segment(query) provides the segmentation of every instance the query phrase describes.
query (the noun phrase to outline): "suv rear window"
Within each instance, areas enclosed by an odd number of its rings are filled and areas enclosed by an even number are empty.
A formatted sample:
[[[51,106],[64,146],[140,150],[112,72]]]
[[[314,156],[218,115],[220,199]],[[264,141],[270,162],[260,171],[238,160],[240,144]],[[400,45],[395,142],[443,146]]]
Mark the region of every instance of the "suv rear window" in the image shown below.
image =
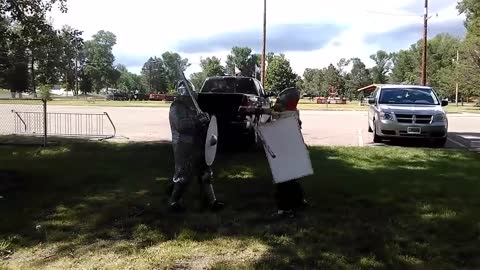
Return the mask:
[[[258,95],[257,89],[253,80],[248,78],[223,78],[219,79],[211,79],[206,81],[202,88],[200,92],[205,93],[238,93],[247,94]]]

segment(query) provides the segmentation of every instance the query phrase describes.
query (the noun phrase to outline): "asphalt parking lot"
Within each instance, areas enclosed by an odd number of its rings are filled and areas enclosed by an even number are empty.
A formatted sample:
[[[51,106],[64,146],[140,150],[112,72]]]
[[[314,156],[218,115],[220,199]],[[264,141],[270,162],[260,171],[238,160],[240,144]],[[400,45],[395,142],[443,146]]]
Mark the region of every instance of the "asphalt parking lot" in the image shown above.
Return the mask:
[[[310,145],[369,146],[377,146],[380,144],[373,144],[372,136],[367,127],[367,112],[363,111],[301,111],[301,118],[303,122],[303,132],[306,143]],[[113,140],[120,141],[170,141],[171,137],[168,116],[169,108],[127,107],[90,107],[68,106],[49,106],[49,112],[92,113],[98,113],[107,112],[111,117],[117,129],[117,137]],[[446,148],[462,148],[480,151],[480,114],[449,114],[449,138]]]

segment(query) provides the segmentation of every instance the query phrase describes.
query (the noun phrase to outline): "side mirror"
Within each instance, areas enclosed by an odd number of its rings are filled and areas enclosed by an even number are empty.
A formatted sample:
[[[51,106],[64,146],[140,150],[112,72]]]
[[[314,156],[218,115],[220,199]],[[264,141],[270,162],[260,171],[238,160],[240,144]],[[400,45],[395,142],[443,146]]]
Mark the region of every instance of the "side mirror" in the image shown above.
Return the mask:
[[[441,105],[442,107],[447,106],[449,102],[447,100],[443,100],[441,103]]]
[[[375,99],[373,98],[369,99],[368,100],[368,104],[372,105],[376,104]]]

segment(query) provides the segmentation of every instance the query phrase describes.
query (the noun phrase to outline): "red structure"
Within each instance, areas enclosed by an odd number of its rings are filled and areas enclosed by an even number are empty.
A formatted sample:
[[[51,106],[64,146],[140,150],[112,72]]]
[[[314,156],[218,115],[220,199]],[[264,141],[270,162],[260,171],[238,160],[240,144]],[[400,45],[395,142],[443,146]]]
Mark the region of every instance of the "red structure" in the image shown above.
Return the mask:
[[[338,91],[335,87],[331,86],[330,86],[328,91],[329,95],[329,97],[318,97],[317,100],[317,104],[346,104],[347,102],[346,98],[344,98],[338,97]]]

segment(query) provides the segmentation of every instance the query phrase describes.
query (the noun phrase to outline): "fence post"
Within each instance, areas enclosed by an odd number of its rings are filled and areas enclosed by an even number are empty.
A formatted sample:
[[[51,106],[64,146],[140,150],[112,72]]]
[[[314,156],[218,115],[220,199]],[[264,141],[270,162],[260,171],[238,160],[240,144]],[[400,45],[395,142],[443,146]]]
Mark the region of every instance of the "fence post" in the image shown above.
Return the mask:
[[[43,103],[43,112],[44,117],[43,121],[44,129],[44,139],[43,146],[46,147],[47,145],[47,112],[47,101],[46,99],[42,99]]]

